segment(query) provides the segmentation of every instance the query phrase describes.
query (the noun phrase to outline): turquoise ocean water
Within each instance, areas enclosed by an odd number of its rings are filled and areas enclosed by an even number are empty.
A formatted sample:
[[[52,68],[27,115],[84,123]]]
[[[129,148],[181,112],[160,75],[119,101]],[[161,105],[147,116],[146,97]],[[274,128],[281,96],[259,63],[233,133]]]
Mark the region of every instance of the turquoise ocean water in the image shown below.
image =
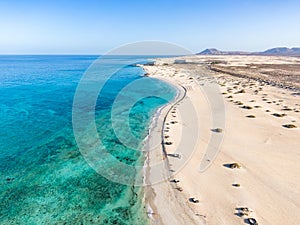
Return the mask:
[[[0,184],[0,224],[131,224],[147,224],[146,211],[142,202],[143,194],[143,188],[113,182],[103,177],[92,169],[81,154],[76,144],[72,126],[72,104],[77,85],[84,73],[97,57],[93,56],[0,56]],[[139,80],[144,73],[141,68],[129,65],[116,72],[101,92],[96,105],[95,119],[98,132],[106,148],[114,158],[123,163],[130,165],[141,164],[143,160],[143,154],[135,149],[124,146],[115,134],[111,124],[111,108],[115,98],[122,89],[132,82]],[[149,78],[153,81],[139,90],[144,92],[156,90],[164,94],[164,99],[150,96],[142,99],[134,105],[130,112],[130,127],[132,132],[141,144],[147,135],[151,119],[157,109],[176,96],[176,89],[160,81]],[[107,68],[117,67],[118,63],[129,58],[116,56],[104,61]],[[131,58],[143,63],[148,57],[136,57]],[[121,130],[117,135],[123,135]],[[134,90],[131,95],[135,94]]]

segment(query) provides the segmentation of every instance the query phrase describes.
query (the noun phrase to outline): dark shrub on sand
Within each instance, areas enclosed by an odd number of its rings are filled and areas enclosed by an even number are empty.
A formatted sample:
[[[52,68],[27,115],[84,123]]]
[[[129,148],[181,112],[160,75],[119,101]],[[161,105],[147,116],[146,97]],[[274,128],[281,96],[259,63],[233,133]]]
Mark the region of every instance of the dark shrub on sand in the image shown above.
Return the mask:
[[[216,128],[211,130],[214,132],[219,133],[221,133],[223,130],[221,128]]]
[[[244,106],[241,108],[245,109],[249,109],[248,110],[253,108],[250,106]]]
[[[292,124],[286,124],[284,125],[283,126],[283,127],[288,128],[297,128],[297,126]]]
[[[276,117],[283,117],[287,115],[285,114],[273,113],[272,115]]]

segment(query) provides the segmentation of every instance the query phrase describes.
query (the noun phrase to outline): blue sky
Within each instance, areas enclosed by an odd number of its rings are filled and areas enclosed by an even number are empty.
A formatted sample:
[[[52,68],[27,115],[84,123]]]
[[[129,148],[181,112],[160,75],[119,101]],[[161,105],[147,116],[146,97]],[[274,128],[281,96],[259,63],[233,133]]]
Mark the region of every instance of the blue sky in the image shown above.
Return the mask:
[[[182,46],[195,52],[211,47],[228,50],[258,51],[277,46],[285,46],[289,47],[300,46],[300,1],[296,0],[279,1],[275,0],[218,0],[214,1],[188,0],[154,0],[150,1],[102,0],[69,1],[63,0],[42,1],[32,0],[21,1],[13,0],[0,0],[0,54],[41,54],[45,53],[56,54],[62,53],[69,54],[81,53],[86,54],[99,54],[104,53],[117,46],[136,41],[153,40],[168,41]]]

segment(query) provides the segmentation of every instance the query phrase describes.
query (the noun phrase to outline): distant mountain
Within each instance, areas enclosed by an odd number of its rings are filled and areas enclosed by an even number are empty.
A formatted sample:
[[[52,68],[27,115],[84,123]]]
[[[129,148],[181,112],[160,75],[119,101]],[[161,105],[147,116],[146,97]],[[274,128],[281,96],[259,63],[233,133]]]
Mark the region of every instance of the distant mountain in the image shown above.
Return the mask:
[[[291,48],[281,47],[277,47],[279,48],[275,48],[269,49],[259,54],[266,55],[275,55],[292,56],[296,56],[296,55],[300,56],[300,48]]]
[[[213,48],[207,49],[201,52],[196,54],[197,55],[257,55],[284,56],[300,56],[300,48],[295,48],[277,47],[279,48],[274,48],[261,52],[250,52],[232,51],[221,51],[217,49]]]
[[[225,53],[214,48],[209,48],[211,49],[207,49],[199,53],[196,54],[198,55],[222,55]]]
[[[207,49],[201,52],[196,54],[197,55],[246,55],[251,54],[251,53],[239,51],[221,51],[217,49],[213,48],[208,48],[210,49]]]

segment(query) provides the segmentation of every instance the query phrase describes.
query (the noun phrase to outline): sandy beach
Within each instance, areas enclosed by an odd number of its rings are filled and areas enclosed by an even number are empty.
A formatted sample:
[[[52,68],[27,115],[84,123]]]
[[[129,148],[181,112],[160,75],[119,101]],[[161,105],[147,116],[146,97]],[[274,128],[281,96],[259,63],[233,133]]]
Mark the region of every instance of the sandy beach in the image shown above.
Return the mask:
[[[300,104],[299,73],[300,57],[244,56],[185,56],[187,57],[156,59],[155,65],[143,65],[148,76],[166,81],[178,88],[179,94],[175,102],[162,109],[155,127],[151,131],[147,148],[148,153],[145,183],[147,185],[145,199],[148,205],[147,212],[152,224],[198,224],[225,225],[250,224],[254,221],[263,225],[285,224],[294,225],[299,224],[300,216],[300,138]]]

